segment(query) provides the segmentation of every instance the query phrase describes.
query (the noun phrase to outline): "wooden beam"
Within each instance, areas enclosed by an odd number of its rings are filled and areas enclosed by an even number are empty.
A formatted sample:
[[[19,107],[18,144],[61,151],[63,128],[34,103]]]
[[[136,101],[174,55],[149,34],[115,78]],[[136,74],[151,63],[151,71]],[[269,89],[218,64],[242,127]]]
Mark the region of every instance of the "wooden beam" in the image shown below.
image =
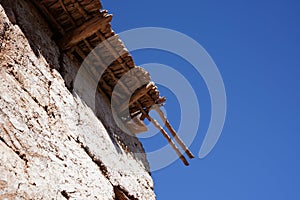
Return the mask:
[[[107,14],[103,16],[96,16],[93,18],[87,21],[82,25],[66,34],[61,40],[60,38],[60,46],[63,50],[67,50],[79,43],[81,41],[90,36],[94,34],[104,26],[108,24],[111,20],[112,19],[112,15],[109,15]]]
[[[112,77],[115,82],[118,82],[119,81],[119,83],[122,88],[122,89],[128,94],[126,95],[131,94],[131,93],[127,87],[123,84],[124,83],[118,80],[120,79],[118,79],[110,68],[106,66],[102,60],[100,55],[99,55],[93,51],[92,52],[92,47],[87,40],[83,40],[86,45],[91,51],[92,55],[97,59],[97,62],[98,60],[100,64],[103,69],[107,70]],[[119,97],[123,96],[121,95],[116,91],[114,91]],[[77,51],[78,52],[80,50],[79,47],[75,47],[75,48]],[[118,99],[113,99],[116,100],[118,105],[120,104]],[[91,67],[93,66],[92,64]],[[104,80],[103,81],[106,83]]]
[[[82,15],[83,15],[86,20],[89,18],[88,14],[86,12],[82,7],[77,0],[72,0],[71,2],[74,4],[77,9],[81,14]]]
[[[175,144],[172,140],[171,138],[158,122],[146,113],[139,102],[137,102],[138,106],[139,106],[142,113],[159,131],[160,129],[160,131],[167,140],[168,142],[172,147],[175,151],[178,156],[187,167],[189,164],[185,157],[181,154],[179,150]]]
[[[69,18],[72,23],[75,28],[76,26],[76,24],[73,18],[69,12],[68,11],[63,1],[64,0],[59,0],[59,2],[62,7]]]
[[[42,4],[44,3],[37,0],[33,0],[34,5],[39,8],[39,9],[41,12],[49,22],[51,27],[54,29],[56,29],[61,35],[65,35],[65,32],[61,25],[60,25],[52,15],[48,9]]]
[[[193,157],[194,159],[194,155],[191,152],[186,146],[177,134],[176,132],[171,125],[167,119],[164,114],[157,105],[154,105],[154,108],[159,115],[160,117],[164,122],[166,126],[171,133],[173,137],[174,137],[177,142],[185,152],[188,156],[188,157],[192,159]]]

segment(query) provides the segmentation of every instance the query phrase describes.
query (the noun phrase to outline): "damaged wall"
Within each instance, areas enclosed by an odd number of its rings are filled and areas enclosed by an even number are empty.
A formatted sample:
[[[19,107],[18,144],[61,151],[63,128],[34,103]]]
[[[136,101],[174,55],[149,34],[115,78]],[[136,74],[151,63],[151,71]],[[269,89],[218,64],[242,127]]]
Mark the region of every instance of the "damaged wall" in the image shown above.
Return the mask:
[[[56,44],[52,39],[53,33],[38,11],[27,1],[18,0],[11,6],[1,0],[0,13],[0,150],[0,199],[6,198],[11,199],[69,199],[155,199],[152,179],[149,173],[149,166],[144,154],[144,150],[137,138],[123,133],[115,124],[111,116],[109,107],[100,94],[96,97],[99,120],[88,106],[76,94],[72,94],[67,88],[64,80],[59,72],[63,72],[69,75],[73,73],[74,63],[65,55],[60,52]],[[137,155],[133,152],[142,152]],[[75,76],[64,76],[69,78]]]

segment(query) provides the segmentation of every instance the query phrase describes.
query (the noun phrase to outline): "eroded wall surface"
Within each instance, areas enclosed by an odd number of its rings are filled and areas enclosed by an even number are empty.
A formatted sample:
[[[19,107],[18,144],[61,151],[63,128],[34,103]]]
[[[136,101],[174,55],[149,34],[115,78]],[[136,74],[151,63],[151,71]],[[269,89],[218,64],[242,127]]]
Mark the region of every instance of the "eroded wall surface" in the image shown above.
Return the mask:
[[[96,115],[85,103],[82,98],[66,88],[65,79],[68,83],[76,72],[73,62],[65,55],[60,52],[56,44],[52,39],[53,33],[34,6],[26,1],[19,0],[15,3],[12,9],[1,1],[0,12],[0,148],[0,199],[6,198],[11,199],[138,199],[155,199],[152,179],[149,173],[149,167],[141,144],[134,136],[130,136],[124,133],[114,124],[109,107],[100,94],[96,96],[97,110]],[[64,72],[64,78],[59,73]]]

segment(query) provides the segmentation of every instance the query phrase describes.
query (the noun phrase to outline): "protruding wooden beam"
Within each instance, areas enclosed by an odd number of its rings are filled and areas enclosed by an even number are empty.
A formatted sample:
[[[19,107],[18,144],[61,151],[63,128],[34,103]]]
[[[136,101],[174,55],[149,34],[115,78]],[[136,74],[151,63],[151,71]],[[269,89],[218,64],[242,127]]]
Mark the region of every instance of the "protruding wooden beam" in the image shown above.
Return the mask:
[[[173,137],[174,137],[177,142],[185,152],[188,156],[188,157],[192,159],[193,157],[194,159],[194,156],[190,150],[188,149],[184,143],[177,134],[176,132],[167,119],[164,114],[157,105],[154,105],[154,108],[159,115],[160,117],[164,122],[166,126],[171,133]]]
[[[168,142],[172,147],[175,151],[178,156],[187,167],[189,164],[185,157],[181,154],[179,150],[175,144],[172,140],[171,138],[159,123],[144,111],[139,102],[137,102],[137,103],[140,108],[143,115],[160,131],[167,140]]]
[[[61,39],[60,40],[60,45],[63,50],[67,50],[79,43],[81,41],[90,36],[94,34],[98,31],[104,26],[108,24],[111,20],[112,19],[112,15],[106,14],[103,15],[105,16],[96,16],[85,22],[84,24],[77,28],[71,31],[67,34]]]

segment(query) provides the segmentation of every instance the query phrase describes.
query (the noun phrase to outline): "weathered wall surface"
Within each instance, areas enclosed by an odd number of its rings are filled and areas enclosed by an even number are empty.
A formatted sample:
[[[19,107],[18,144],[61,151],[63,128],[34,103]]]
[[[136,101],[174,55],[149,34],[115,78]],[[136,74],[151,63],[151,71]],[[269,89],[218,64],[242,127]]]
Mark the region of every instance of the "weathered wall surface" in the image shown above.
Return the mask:
[[[111,116],[109,107],[100,95],[97,96],[97,114],[101,121],[96,116],[91,109],[75,94],[70,93],[59,71],[64,73],[68,79],[73,76],[71,75],[74,63],[61,53],[51,38],[53,34],[36,9],[26,1],[19,0],[12,6],[7,5],[2,1],[0,7],[0,142],[0,199],[131,199],[155,199],[153,188],[153,182],[148,172],[149,167],[144,154],[135,154],[131,152],[143,152],[143,148],[137,139],[122,132],[114,123]]]

